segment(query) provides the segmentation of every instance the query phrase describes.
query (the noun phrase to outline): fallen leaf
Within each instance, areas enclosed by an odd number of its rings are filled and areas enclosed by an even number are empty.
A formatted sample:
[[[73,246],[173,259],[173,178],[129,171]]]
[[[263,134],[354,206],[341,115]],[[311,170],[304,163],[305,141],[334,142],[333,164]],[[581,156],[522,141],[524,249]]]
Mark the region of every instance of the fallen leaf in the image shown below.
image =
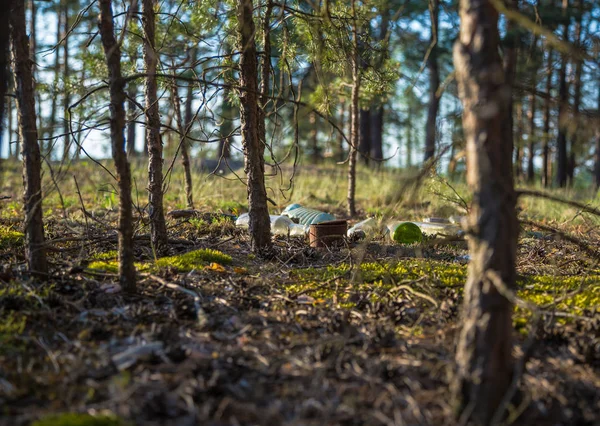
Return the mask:
[[[226,272],[226,269],[221,265],[217,263],[214,262],[209,265],[205,267],[205,269],[217,272]]]

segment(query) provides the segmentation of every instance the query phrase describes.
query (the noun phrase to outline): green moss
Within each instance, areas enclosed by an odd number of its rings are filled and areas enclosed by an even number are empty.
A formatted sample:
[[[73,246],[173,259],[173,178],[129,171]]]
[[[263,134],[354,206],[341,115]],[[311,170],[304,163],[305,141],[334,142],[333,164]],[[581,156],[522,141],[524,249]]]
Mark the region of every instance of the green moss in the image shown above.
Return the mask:
[[[11,312],[6,315],[0,315],[1,320],[0,321],[0,355],[9,355],[14,352],[18,352],[22,349],[23,343],[20,339],[21,335],[24,333],[27,323],[27,317],[24,315],[17,312]]]
[[[232,260],[231,256],[216,250],[208,249],[200,249],[179,255],[160,258],[155,263],[145,262],[137,262],[134,264],[138,272],[145,272],[152,273],[161,268],[173,268],[180,272],[188,272],[194,269],[201,268],[213,262],[220,264],[230,264]],[[94,256],[93,259],[98,259],[88,263],[87,270],[100,272],[117,274],[119,270],[119,264],[116,252],[112,251],[110,252],[102,253]]]
[[[24,234],[21,232],[16,231],[9,227],[0,224],[0,249],[10,248],[20,246],[23,244]]]
[[[106,273],[115,274],[119,273],[119,263],[117,259],[113,260],[100,260],[94,261],[89,263],[86,269],[90,271]],[[135,262],[134,265],[138,272],[153,272],[156,268],[152,264],[144,262]]]
[[[98,260],[114,260],[118,259],[118,253],[116,250],[112,250],[106,252],[94,254],[91,259]]]
[[[220,264],[229,264],[232,260],[231,256],[225,254],[219,251],[210,249],[202,249],[198,250],[192,251],[179,255],[161,258],[156,261],[156,265],[160,268],[166,268],[170,267],[182,272],[186,272],[200,268],[212,262]]]
[[[467,277],[467,265],[420,259],[411,259],[397,262],[368,262],[360,265],[360,278],[354,286],[354,290],[371,292],[370,298],[373,302],[386,295],[389,290],[403,281],[418,289],[426,286],[424,292],[435,298],[443,297],[442,289],[450,287],[462,295]],[[549,305],[560,299],[554,309],[577,315],[584,315],[600,307],[600,275],[595,274],[584,276],[532,276],[520,278],[517,283],[517,296],[524,300],[540,306]],[[349,264],[319,269],[304,269],[294,271],[291,276],[298,279],[286,286],[286,290],[291,294],[302,292],[318,286],[323,282],[339,276],[339,280],[309,293],[314,298],[331,299],[336,294],[339,306],[351,305],[348,292],[343,291],[350,283]],[[516,328],[525,330],[530,313],[515,308],[515,324]],[[422,280],[411,284],[411,281]],[[581,286],[581,292],[576,292]],[[571,293],[576,293],[566,298]]]
[[[130,424],[113,415],[107,415],[93,416],[88,414],[68,413],[63,413],[65,414],[52,415],[36,421],[32,423],[32,426],[125,426]]]

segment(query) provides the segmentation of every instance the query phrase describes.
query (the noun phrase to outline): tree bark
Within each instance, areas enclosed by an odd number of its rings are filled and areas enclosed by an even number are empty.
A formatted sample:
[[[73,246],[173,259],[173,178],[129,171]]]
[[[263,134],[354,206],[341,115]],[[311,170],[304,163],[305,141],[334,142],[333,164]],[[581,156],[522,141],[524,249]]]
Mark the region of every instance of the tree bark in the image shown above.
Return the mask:
[[[56,48],[54,52],[54,64],[53,68],[54,76],[52,88],[52,96],[50,110],[50,116],[48,121],[47,134],[48,141],[47,146],[44,150],[44,154],[50,156],[52,148],[55,144],[53,139],[56,131],[57,111],[58,100],[59,92],[58,88],[59,84],[60,66],[60,49]],[[58,46],[62,38],[62,33],[63,29],[62,22],[63,18],[62,7],[62,1],[59,6],[59,10],[57,12],[57,18],[58,18],[56,34],[56,45]]]
[[[523,176],[523,145],[524,141],[522,136],[524,132],[523,119],[523,102],[521,101],[518,105],[516,115],[516,133],[518,137],[514,138],[514,132],[510,132],[513,136],[514,152],[515,157],[514,160],[515,178],[517,181],[521,181]],[[514,103],[513,105],[513,112],[514,110]]]
[[[467,148],[467,181],[473,194],[473,201],[468,223],[470,236],[469,245],[471,255],[462,314],[462,329],[459,336],[456,359],[458,369],[452,387],[459,412],[467,414],[479,424],[489,424],[511,383],[513,370],[512,351],[512,304],[506,294],[514,291],[516,278],[515,263],[518,226],[515,209],[516,198],[513,185],[510,139],[504,129],[509,113],[510,89],[506,83],[501,59],[498,53],[498,13],[489,0],[460,0],[460,27],[459,38],[454,48],[454,60],[460,97],[464,106],[463,123]]]
[[[171,86],[172,99],[178,131],[180,135],[180,149],[182,161],[182,166],[184,170],[185,186],[186,200],[188,209],[194,209],[192,189],[193,189],[188,151],[187,150],[187,133],[191,125],[191,102],[189,102],[190,115],[189,119],[188,116],[187,106],[188,102],[186,100],[186,123],[184,124],[181,112],[181,104],[176,83],[174,82]],[[192,83],[188,83],[188,97],[191,98],[192,94],[190,92],[193,86]]]
[[[69,79],[70,75],[69,56],[69,4],[67,0],[64,0],[63,13],[64,11],[63,26],[64,41],[63,48],[63,87],[64,91],[63,96],[63,131],[64,135],[63,150],[63,157],[66,161],[69,157],[71,143],[70,124],[70,120],[68,108],[70,104],[70,94]]]
[[[99,30],[103,47],[105,54],[109,77],[110,109],[110,128],[112,155],[116,168],[119,193],[119,277],[122,288],[129,292],[135,292],[136,288],[133,246],[132,202],[131,193],[131,178],[130,169],[125,150],[125,141],[124,134],[126,118],[124,105],[126,97],[124,88],[125,84],[121,74],[121,51],[114,35],[114,27],[111,0],[99,0],[100,11],[99,24]]]
[[[359,143],[359,95],[361,79],[360,80],[359,59],[358,28],[356,6],[356,0],[352,0],[352,53],[351,61],[352,73],[352,80],[350,114],[351,120],[350,143],[350,156],[348,166],[348,186],[347,201],[348,215],[353,218],[356,214],[355,198],[356,186],[356,172],[357,150]]]
[[[135,100],[138,93],[138,87],[136,81],[131,81],[127,83],[128,91],[128,109],[127,113],[128,117],[126,145],[127,143],[126,151],[129,158],[135,156],[136,152],[135,148],[137,124],[135,122],[137,114],[137,108]],[[130,14],[132,19],[138,20],[139,4],[138,0],[132,0],[131,5]],[[137,64],[138,56],[138,50],[134,48],[134,53],[131,57],[132,64]]]
[[[146,118],[148,131],[146,143],[149,158],[148,169],[149,219],[150,217],[151,241],[155,252],[159,255],[164,255],[168,247],[166,225],[163,206],[163,181],[162,177],[163,147],[160,131],[160,120],[157,87],[156,72],[158,60],[157,53],[155,49],[155,23],[154,0],[142,0],[142,20],[144,35],[143,55],[147,75],[145,88]]]
[[[29,270],[40,277],[45,278],[48,272],[48,266],[44,244],[44,236],[42,206],[41,171],[41,157],[37,137],[37,132],[34,87],[32,71],[32,61],[29,56],[29,41],[26,33],[25,2],[14,0],[11,5],[10,18],[10,27],[12,42],[12,50],[14,65],[15,90],[16,92],[20,138],[22,142],[23,174],[25,218],[24,226],[25,234],[25,253]]]
[[[338,132],[337,137],[337,141],[336,158],[338,162],[344,161],[346,155],[344,145],[344,135],[340,132]],[[343,98],[340,102],[340,106],[338,123],[338,127],[344,132],[346,127],[346,102]]]
[[[550,137],[550,122],[551,118],[550,109],[550,104],[551,100],[549,96],[544,99],[543,122],[543,130],[542,167],[542,184],[545,189],[551,184],[551,177],[549,173],[550,149],[549,145]],[[553,50],[549,49],[548,53],[547,68],[546,86],[545,88],[548,95],[550,94],[552,87],[553,65]]]
[[[309,114],[309,119],[310,135],[309,135],[311,151],[312,161],[313,164],[319,164],[322,159],[322,155],[318,140],[317,117],[315,112],[311,111]]]
[[[358,152],[361,160],[365,165],[369,164],[371,148],[371,129],[370,110],[368,109],[360,108],[359,113],[359,133]]]
[[[574,88],[573,99],[573,105],[572,109],[573,115],[572,120],[577,127],[579,123],[582,83],[583,61],[578,59],[575,68]],[[576,165],[576,154],[579,143],[579,132],[575,131],[571,136],[571,140],[567,171],[567,179],[569,187],[574,185],[574,176]],[[583,5],[582,0],[576,0],[575,4],[577,5],[578,12],[575,29],[575,36],[574,36],[577,49],[581,49],[582,20],[583,12]]]
[[[378,106],[373,107],[371,111],[371,156],[375,163],[376,168],[380,166],[383,160],[383,137],[384,115],[385,112],[383,104]]]
[[[433,158],[435,154],[437,128],[436,124],[440,101],[437,93],[440,83],[438,61],[438,47],[439,9],[439,0],[431,0],[429,4],[430,11],[431,29],[430,43],[431,49],[427,62],[427,67],[429,71],[429,99],[428,112],[426,126],[425,150],[424,163]]]
[[[412,168],[412,161],[413,139],[412,126],[413,112],[409,105],[407,114],[406,127],[406,168]]]
[[[252,243],[252,250],[259,253],[271,250],[270,223],[264,177],[264,140],[260,139],[259,120],[264,116],[260,113],[258,94],[258,77],[257,56],[255,40],[255,27],[253,19],[253,0],[240,0],[237,7],[240,60],[240,66],[239,81],[241,89],[240,94],[240,115],[242,142],[245,161],[245,171],[247,178],[247,185],[249,209],[249,227]]]
[[[182,165],[184,169],[185,183],[185,187],[187,203],[189,208],[194,208],[193,197],[193,184],[192,177],[189,154],[190,142],[189,136],[193,123],[194,116],[192,111],[193,91],[194,87],[192,83],[188,83],[187,88],[187,95],[185,104],[184,119],[185,133],[181,145]],[[196,50],[195,46],[192,50],[192,59],[191,57],[192,67],[194,67],[196,62]]]
[[[231,137],[234,130],[233,121],[234,123],[234,106],[230,99],[230,88],[226,84],[223,89],[221,103],[221,122],[219,130],[220,132],[220,139],[217,154],[219,161],[228,161],[231,157],[230,145],[231,143]],[[224,55],[228,57],[231,55],[231,46],[227,42],[224,47]],[[231,77],[232,72],[228,72]],[[190,112],[191,110],[191,103],[190,105]]]
[[[535,94],[532,93],[529,98],[529,127],[528,150],[527,177],[527,180],[530,184],[534,182],[535,176],[534,162],[535,154],[535,145],[536,137],[535,126],[536,104],[536,99]],[[533,77],[532,87],[535,87],[535,77]]]
[[[598,126],[596,130],[595,141],[595,156],[594,175],[595,185],[597,190],[600,190],[600,126]],[[600,77],[598,80],[598,89],[597,106],[599,112],[600,110]]]
[[[508,108],[508,115],[506,123],[508,124],[504,129],[506,138],[511,147],[511,153],[514,148],[516,150],[515,155],[519,156],[518,148],[515,144],[514,137],[514,118],[513,87],[516,75],[518,59],[519,39],[515,23],[508,19],[506,24],[505,49],[504,65],[505,81],[508,89],[507,96],[509,97]],[[507,3],[511,3],[514,10],[518,11],[519,7],[519,0],[507,0]],[[519,167],[519,161],[514,163]]]
[[[10,99],[4,99],[8,88],[8,76],[9,58],[8,54],[9,46],[9,13],[2,13],[0,16],[0,140],[4,132],[4,117],[5,101],[10,103]],[[15,0],[8,0],[8,6],[7,11],[11,11],[11,2]],[[11,129],[9,126],[8,131],[8,143],[10,143],[10,133]],[[9,148],[9,154],[10,152],[10,146]]]
[[[568,173],[567,168],[567,161],[568,163],[567,153],[568,99],[569,93],[566,79],[567,75],[568,56],[563,53],[561,68],[559,74],[559,99],[558,122],[556,173],[557,185],[562,188],[566,186]],[[568,42],[569,23],[565,23],[563,33],[563,41]],[[562,6],[563,12],[563,16],[566,16],[566,12],[568,7],[568,0],[563,0]]]

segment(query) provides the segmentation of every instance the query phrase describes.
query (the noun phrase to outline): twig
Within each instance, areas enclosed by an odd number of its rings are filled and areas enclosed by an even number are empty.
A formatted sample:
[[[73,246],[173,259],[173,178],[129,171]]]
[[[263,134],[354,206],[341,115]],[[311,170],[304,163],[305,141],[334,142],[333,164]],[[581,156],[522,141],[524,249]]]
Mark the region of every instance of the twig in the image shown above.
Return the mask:
[[[533,221],[522,219],[520,219],[520,223],[530,225],[546,231],[555,233],[564,239],[579,246],[583,251],[593,259],[597,259],[600,255],[600,253],[592,247],[587,243],[579,239],[556,228]]]
[[[201,299],[197,292],[191,290],[183,287],[174,283],[169,282],[153,274],[149,274],[146,276],[155,281],[168,288],[182,292],[189,295],[193,298],[197,319],[200,326],[203,326],[207,321],[207,316],[201,306]]]
[[[575,207],[579,209],[583,212],[589,213],[600,217],[600,209],[584,204],[575,201],[569,200],[556,196],[550,194],[532,190],[523,189],[521,190],[517,190],[516,193],[517,197],[522,195],[529,196],[546,199]]]
[[[86,235],[89,236],[89,226],[87,213],[82,197],[78,183],[75,175],[73,175],[74,183],[75,183],[76,189],[80,202],[82,210],[84,214],[85,221],[86,225]]]

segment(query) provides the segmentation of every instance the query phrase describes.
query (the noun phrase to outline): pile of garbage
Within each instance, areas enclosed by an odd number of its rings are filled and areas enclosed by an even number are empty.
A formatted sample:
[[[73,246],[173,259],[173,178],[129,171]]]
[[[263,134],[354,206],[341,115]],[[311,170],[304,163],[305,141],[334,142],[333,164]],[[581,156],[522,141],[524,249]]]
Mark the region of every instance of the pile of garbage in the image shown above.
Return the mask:
[[[385,222],[379,220],[374,217],[370,217],[356,224],[347,230],[346,237],[352,241],[356,241],[381,234],[397,243],[408,244],[421,242],[426,236],[463,237],[464,233],[460,224],[462,217],[438,218],[427,218],[422,221],[405,221],[393,220]],[[311,225],[333,223],[336,219],[333,215],[319,210],[303,207],[298,204],[291,204],[279,215],[270,215],[272,235],[306,237],[310,234]],[[249,216],[246,212],[237,218],[236,225],[241,228],[249,228]]]

